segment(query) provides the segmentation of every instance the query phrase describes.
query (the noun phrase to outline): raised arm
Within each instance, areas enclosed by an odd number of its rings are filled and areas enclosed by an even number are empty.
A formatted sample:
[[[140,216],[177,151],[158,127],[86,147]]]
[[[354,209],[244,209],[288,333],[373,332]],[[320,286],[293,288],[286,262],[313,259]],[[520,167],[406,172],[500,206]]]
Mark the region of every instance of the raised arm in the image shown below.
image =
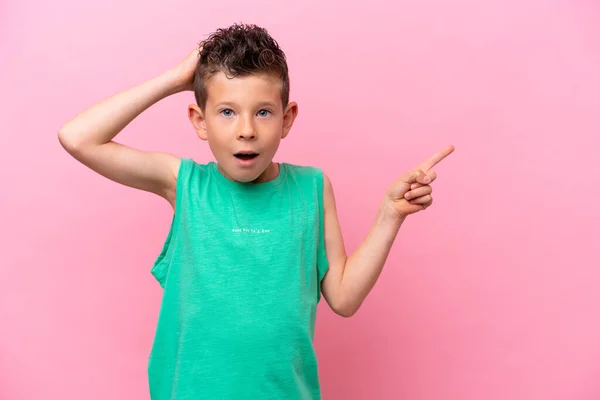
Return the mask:
[[[127,186],[157,194],[165,198],[174,208],[176,180],[180,162],[179,158],[168,153],[143,151],[118,143],[112,139],[145,110],[162,99],[176,93],[191,89],[195,67],[198,60],[198,49],[194,49],[180,64],[152,79],[114,95],[96,104],[82,112],[66,123],[60,128],[58,136],[61,144],[66,151],[83,164],[109,179]]]
[[[412,170],[405,173],[389,188],[381,204],[373,224],[367,236],[358,248],[350,256],[346,255],[342,234],[338,220],[333,189],[329,179],[324,176],[324,196],[325,244],[329,268],[322,282],[322,294],[334,312],[346,318],[354,315],[374,286],[380,275],[401,225],[409,215],[425,209],[432,204],[432,189],[430,185],[438,176],[432,169],[436,164],[454,151],[454,146],[449,146],[428,159]]]

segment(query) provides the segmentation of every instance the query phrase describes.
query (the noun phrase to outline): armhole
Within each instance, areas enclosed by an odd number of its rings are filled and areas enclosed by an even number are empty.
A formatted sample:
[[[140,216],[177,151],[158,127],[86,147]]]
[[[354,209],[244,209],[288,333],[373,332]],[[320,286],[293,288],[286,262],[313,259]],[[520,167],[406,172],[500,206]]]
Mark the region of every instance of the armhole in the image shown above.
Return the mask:
[[[323,174],[322,170],[317,168],[317,183],[319,222],[318,246],[317,249],[317,266],[318,278],[317,303],[321,300],[321,283],[325,274],[327,271],[329,266],[326,254],[325,242],[324,223],[324,203],[323,199],[324,183]]]
[[[173,241],[179,222],[181,211],[181,206],[183,202],[182,198],[184,194],[183,187],[184,183],[187,179],[190,160],[182,158],[179,166],[176,184],[176,189],[175,210],[170,225],[168,233],[161,250],[151,269],[151,273],[162,287],[164,288],[168,271],[171,261],[170,254],[172,253]]]

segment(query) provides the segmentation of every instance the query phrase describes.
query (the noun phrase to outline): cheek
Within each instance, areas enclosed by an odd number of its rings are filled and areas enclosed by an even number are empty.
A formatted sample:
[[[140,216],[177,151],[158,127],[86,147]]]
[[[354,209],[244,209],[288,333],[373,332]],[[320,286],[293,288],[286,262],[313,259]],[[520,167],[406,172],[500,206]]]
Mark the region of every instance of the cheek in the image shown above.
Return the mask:
[[[268,135],[269,136],[280,136],[283,130],[283,124],[281,119],[279,118],[275,118],[268,120],[264,121],[262,125],[262,129],[263,133]]]
[[[207,140],[209,145],[213,151],[219,151],[222,147],[226,145],[229,136],[227,132],[227,128],[218,123],[208,123],[207,121],[206,127],[207,131],[206,132]]]
[[[206,127],[209,132],[214,131],[218,131],[223,128],[222,127],[223,123],[216,118],[207,118],[206,121]]]
[[[222,141],[226,139],[234,129],[234,125],[230,122],[216,120],[208,121],[208,119],[206,125],[207,133],[208,137],[213,139],[215,141]]]
[[[265,146],[265,152],[267,152],[273,155],[276,153],[279,147],[281,140],[281,136],[279,135],[273,135],[268,141],[268,145]]]
[[[283,128],[283,118],[282,116],[279,116],[269,119],[268,124],[274,128],[276,128],[280,130]]]

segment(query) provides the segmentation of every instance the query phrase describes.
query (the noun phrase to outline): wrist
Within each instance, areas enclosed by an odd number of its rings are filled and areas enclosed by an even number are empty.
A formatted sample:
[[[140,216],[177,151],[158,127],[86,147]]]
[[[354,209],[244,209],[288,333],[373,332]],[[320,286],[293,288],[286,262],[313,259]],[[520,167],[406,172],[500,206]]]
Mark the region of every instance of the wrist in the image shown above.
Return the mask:
[[[188,90],[188,83],[181,79],[179,73],[174,69],[169,69],[158,77],[166,84],[169,94],[174,94],[182,92]]]
[[[377,223],[382,224],[387,224],[396,225],[400,226],[403,223],[407,216],[399,213],[392,203],[392,200],[386,197],[381,203],[377,215]]]

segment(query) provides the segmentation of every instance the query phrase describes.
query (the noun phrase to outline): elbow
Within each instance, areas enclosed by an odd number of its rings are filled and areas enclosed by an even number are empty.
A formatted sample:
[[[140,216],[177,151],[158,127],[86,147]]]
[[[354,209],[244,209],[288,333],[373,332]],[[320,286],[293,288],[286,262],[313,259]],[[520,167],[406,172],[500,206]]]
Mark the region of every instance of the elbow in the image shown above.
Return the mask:
[[[345,318],[349,318],[355,315],[358,310],[358,308],[353,309],[347,308],[349,309],[340,309],[335,311],[337,315],[338,315]]]
[[[59,142],[64,149],[68,151],[69,149],[70,148],[74,146],[73,140],[72,139],[67,131],[65,131],[64,127],[59,130],[58,134],[58,138]]]
[[[81,143],[76,139],[75,135],[71,132],[67,130],[63,126],[58,133],[58,140],[61,145],[67,152],[71,154],[75,154],[79,152],[81,148]]]
[[[360,303],[359,305],[355,305],[350,303],[345,303],[347,304],[338,304],[333,307],[332,308],[335,313],[340,316],[345,318],[349,318],[355,315],[356,313],[359,309],[360,307]]]
[[[353,316],[356,313],[357,309],[355,310],[346,310],[336,311],[336,314],[340,316],[345,318],[349,318]]]
[[[349,318],[355,315],[361,306],[363,300],[358,296],[349,293],[339,285],[333,290],[329,286],[329,291],[323,292],[326,298],[332,311],[338,315],[345,318]]]

